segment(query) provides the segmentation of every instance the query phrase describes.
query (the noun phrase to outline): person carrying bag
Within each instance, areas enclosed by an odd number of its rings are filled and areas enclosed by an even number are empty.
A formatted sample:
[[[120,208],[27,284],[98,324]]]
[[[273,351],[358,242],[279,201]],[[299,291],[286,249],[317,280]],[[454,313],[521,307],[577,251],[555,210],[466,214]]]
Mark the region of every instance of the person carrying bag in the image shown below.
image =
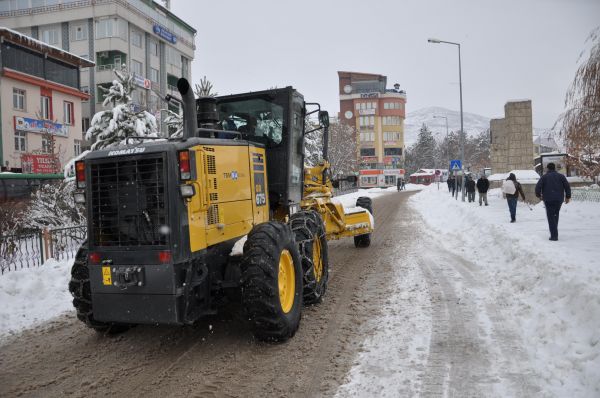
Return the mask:
[[[502,189],[503,195],[507,200],[508,205],[511,218],[511,223],[516,222],[516,214],[517,202],[519,194],[520,194],[524,202],[525,200],[525,196],[520,183],[516,181],[516,177],[514,173],[510,173],[508,178],[503,182]]]

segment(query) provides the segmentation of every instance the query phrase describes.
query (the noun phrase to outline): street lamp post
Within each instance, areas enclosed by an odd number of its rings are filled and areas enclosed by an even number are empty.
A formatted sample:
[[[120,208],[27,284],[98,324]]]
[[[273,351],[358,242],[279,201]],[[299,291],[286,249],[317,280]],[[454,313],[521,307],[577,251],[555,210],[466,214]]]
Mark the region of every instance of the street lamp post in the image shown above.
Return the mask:
[[[462,89],[462,84],[461,61],[460,43],[450,42],[432,38],[428,38],[428,43],[441,44],[439,43],[454,45],[458,46],[459,76],[459,81],[460,103],[460,122],[461,126],[460,135],[460,152],[461,162],[463,170],[463,174],[461,178],[462,201],[465,202],[465,184],[464,161],[464,139],[463,112]]]

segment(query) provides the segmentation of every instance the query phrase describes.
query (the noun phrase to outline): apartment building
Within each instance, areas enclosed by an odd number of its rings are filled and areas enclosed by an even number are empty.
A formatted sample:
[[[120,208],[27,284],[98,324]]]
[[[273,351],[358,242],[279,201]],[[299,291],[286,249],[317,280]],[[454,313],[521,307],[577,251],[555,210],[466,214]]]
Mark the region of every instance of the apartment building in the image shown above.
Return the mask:
[[[397,83],[392,89],[387,88],[387,76],[375,74],[338,71],[340,107],[339,120],[355,128],[358,135],[357,140],[358,144],[357,153],[359,162],[361,186],[390,186],[395,184],[397,178],[403,175],[404,137],[404,128],[406,93],[400,89]]]
[[[134,106],[149,111],[160,120],[162,116],[160,110],[169,107],[162,99],[167,93],[177,97],[176,82],[181,76],[190,79],[190,68],[194,55],[196,30],[182,20],[161,4],[147,0],[0,0],[0,24],[51,45],[93,61],[96,66],[81,69],[80,91],[89,93],[89,99],[82,106],[82,131],[86,131],[94,114],[103,109],[104,92],[100,87],[109,87],[115,78],[113,70],[124,65],[135,74],[135,80],[139,90],[134,90]]]
[[[80,152],[82,144],[82,101],[89,101],[90,95],[80,90],[80,68],[93,68],[93,62],[5,28],[0,28],[0,166],[6,171],[50,174],[59,172],[60,166]]]

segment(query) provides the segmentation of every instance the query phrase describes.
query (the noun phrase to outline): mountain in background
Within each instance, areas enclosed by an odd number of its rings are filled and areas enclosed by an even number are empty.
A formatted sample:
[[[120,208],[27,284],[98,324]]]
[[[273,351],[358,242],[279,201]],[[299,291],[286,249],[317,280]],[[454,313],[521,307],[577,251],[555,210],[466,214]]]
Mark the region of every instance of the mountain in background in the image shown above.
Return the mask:
[[[420,129],[424,123],[428,126],[436,139],[443,139],[446,133],[446,119],[438,116],[446,116],[448,119],[448,131],[460,131],[460,112],[441,107],[427,107],[408,113],[405,120],[404,130],[405,132],[405,145],[407,147],[415,143]],[[476,136],[482,131],[489,129],[491,118],[472,113],[464,112],[463,117],[464,130],[466,131],[468,136]],[[534,138],[539,135],[548,136],[550,129],[539,128],[533,127],[533,132]]]
[[[444,116],[448,118],[448,131],[460,131],[460,112],[451,110],[441,107],[427,107],[408,113],[405,120],[404,130],[405,144],[407,147],[416,142],[419,131],[424,122],[432,132],[436,139],[443,139],[446,133],[446,119],[438,116]],[[490,122],[490,118],[475,114],[464,112],[463,119],[464,129],[469,136],[474,136],[485,130],[489,129]],[[434,115],[439,117],[434,118]]]

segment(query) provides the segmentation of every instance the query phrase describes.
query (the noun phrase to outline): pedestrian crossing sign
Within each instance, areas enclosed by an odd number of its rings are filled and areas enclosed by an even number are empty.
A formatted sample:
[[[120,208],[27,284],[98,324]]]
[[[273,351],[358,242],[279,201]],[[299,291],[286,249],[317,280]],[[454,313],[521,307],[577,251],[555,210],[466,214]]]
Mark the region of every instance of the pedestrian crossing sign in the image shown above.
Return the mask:
[[[457,171],[462,169],[462,167],[461,160],[451,160],[450,163],[450,170],[453,171]]]

